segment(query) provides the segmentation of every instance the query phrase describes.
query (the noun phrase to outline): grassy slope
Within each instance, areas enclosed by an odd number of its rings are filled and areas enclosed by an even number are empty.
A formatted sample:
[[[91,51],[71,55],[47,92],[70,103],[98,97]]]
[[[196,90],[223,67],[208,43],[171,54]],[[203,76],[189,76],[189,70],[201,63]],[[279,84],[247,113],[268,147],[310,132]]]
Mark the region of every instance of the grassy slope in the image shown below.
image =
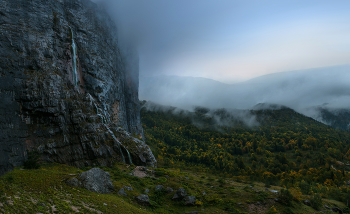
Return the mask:
[[[38,170],[22,170],[17,168],[0,179],[0,188],[3,192],[1,197],[0,212],[7,213],[53,213],[54,209],[58,213],[75,213],[75,209],[82,213],[183,213],[193,211],[199,211],[203,213],[263,213],[274,209],[285,214],[287,207],[273,200],[278,197],[275,193],[262,194],[255,191],[265,192],[264,183],[247,183],[230,180],[223,180],[214,175],[189,171],[181,171],[177,169],[158,169],[157,178],[146,177],[142,179],[128,175],[134,166],[127,166],[121,163],[112,168],[102,168],[110,172],[116,191],[111,194],[97,194],[84,189],[67,186],[64,181],[77,173],[78,169],[65,165],[52,164],[44,165]],[[182,202],[170,200],[174,193],[157,192],[153,189],[159,184],[175,189],[182,187],[186,189],[189,195],[194,195],[197,199],[197,206],[190,207],[184,206]],[[143,207],[138,205],[133,197],[143,193],[145,189],[150,189],[149,195],[152,202],[152,207]],[[316,211],[311,208],[301,203],[293,202],[292,210],[296,213],[312,213]],[[127,191],[128,197],[120,196],[115,193],[124,185],[132,186],[134,191]],[[343,203],[324,199],[324,205],[346,207]],[[269,189],[279,190],[280,187],[273,186]],[[309,198],[307,196],[301,196],[300,200]]]
[[[75,210],[79,210],[82,213],[116,213],[120,212],[125,213],[150,213],[145,211],[141,207],[134,204],[127,203],[124,199],[114,194],[98,194],[79,188],[72,188],[63,182],[77,173],[78,169],[70,166],[55,164],[43,165],[40,169],[34,170],[22,170],[18,168],[2,177],[0,180],[1,199],[0,212],[11,213],[52,213],[55,209],[57,213],[75,213]]]

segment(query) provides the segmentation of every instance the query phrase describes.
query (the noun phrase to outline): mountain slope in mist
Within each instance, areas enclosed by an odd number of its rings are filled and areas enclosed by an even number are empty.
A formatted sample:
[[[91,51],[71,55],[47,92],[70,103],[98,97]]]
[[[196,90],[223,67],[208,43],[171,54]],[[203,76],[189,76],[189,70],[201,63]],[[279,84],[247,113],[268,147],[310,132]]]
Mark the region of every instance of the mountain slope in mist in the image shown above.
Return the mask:
[[[326,106],[328,105],[325,105],[321,106],[317,106],[304,109],[304,114],[305,114],[323,123],[333,127],[333,128],[348,131],[350,131],[350,108],[330,108]]]
[[[211,108],[230,108],[249,109],[259,103],[271,103],[283,105],[299,110],[307,107],[320,105],[327,102],[332,107],[345,107],[350,106],[350,65],[339,66],[319,68],[304,70],[278,73],[261,76],[244,82],[233,84],[227,84],[204,78],[168,76],[144,77],[140,77],[140,99],[149,100],[166,105],[171,105],[183,108],[189,109],[195,106],[203,106]]]

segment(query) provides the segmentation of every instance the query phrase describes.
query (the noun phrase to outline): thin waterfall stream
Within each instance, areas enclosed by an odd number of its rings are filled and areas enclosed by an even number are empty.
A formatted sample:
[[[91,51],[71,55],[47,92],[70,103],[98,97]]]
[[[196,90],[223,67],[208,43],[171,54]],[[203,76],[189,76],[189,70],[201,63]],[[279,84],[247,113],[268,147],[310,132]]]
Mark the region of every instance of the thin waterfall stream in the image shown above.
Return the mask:
[[[123,163],[126,163],[124,154],[123,153],[121,147],[123,147],[126,151],[128,155],[129,162],[130,166],[132,163],[132,159],[130,154],[127,148],[123,145],[120,142],[115,136],[114,134],[106,124],[107,120],[104,115],[101,114],[98,107],[94,101],[93,97],[89,94],[92,101],[96,109],[96,111],[97,115],[101,118],[102,122],[104,125],[104,126],[110,134],[114,140],[117,144],[122,157]],[[102,113],[102,110],[101,111]]]
[[[122,151],[121,146],[123,146],[117,139],[114,134],[105,123],[104,125],[114,140],[116,142],[117,142],[121,156],[122,156],[123,163],[126,163],[125,158]]]
[[[76,69],[77,65],[76,52],[76,45],[74,39],[74,35],[73,31],[70,26],[70,28],[72,37],[72,44],[73,60],[73,64],[72,62],[73,70],[73,82],[76,87],[77,85],[77,67]]]

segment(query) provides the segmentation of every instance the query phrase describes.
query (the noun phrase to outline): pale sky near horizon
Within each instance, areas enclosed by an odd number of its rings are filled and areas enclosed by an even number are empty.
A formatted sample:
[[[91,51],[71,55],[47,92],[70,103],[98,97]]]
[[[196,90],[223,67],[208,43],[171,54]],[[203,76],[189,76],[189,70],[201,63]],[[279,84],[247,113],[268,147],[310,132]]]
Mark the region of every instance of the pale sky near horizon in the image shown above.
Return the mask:
[[[278,72],[346,64],[350,64],[350,0],[345,0],[239,0],[106,0],[109,4],[109,9],[124,36],[137,44],[140,52],[140,75],[148,76],[157,75],[170,75],[204,77],[228,83],[237,82],[249,79],[266,74]]]

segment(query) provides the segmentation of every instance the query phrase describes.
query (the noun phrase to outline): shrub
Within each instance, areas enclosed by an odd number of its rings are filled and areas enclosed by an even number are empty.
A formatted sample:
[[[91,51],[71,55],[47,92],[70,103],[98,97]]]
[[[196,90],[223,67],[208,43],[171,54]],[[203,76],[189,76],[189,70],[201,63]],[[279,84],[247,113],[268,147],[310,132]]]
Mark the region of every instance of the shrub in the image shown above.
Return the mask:
[[[40,168],[40,165],[38,164],[39,156],[38,152],[29,152],[28,154],[28,158],[25,162],[24,160],[24,169],[36,169]]]
[[[156,171],[155,174],[157,176],[163,176],[165,173],[166,172],[160,171]]]
[[[256,196],[256,200],[261,201],[261,202],[267,199],[269,195],[268,193],[264,191],[260,191],[258,195]]]
[[[288,214],[294,214],[294,210],[293,212],[292,208],[288,207],[284,207],[286,208],[283,210],[283,213]]]
[[[3,191],[0,191],[0,202],[5,202],[7,198],[5,197],[7,196],[5,196]]]
[[[159,205],[163,204],[164,202],[164,198],[166,194],[167,194],[165,189],[163,188],[160,190],[158,190],[153,193],[155,194],[150,195],[150,201],[153,201],[154,202],[153,206],[151,202],[151,206],[156,207]]]
[[[164,177],[162,177],[158,179],[158,183],[163,183],[167,182],[167,179]]]
[[[219,178],[221,179],[218,179],[218,182],[221,184],[225,184],[226,182],[223,178]]]
[[[4,177],[4,178],[7,183],[12,183],[14,179],[14,178],[12,174],[9,174]]]
[[[273,206],[264,214],[277,214],[278,213],[275,207]]]
[[[321,208],[322,206],[322,199],[320,195],[318,194],[314,194],[312,198],[310,200],[311,207],[317,210]]]
[[[303,180],[303,182],[302,180],[299,184],[300,189],[303,194],[308,195],[310,192],[311,188],[310,184],[309,184]]]
[[[291,193],[293,196],[293,200],[299,202],[301,199],[302,194],[300,188],[291,188],[289,189]]]
[[[279,194],[279,199],[281,203],[286,205],[288,206],[292,206],[293,195],[291,193],[288,189],[281,189],[281,190]]]
[[[350,208],[349,207],[345,207],[343,210],[343,213],[350,213]]]
[[[204,205],[203,204],[203,202],[198,200],[196,200],[195,205],[200,206]]]

